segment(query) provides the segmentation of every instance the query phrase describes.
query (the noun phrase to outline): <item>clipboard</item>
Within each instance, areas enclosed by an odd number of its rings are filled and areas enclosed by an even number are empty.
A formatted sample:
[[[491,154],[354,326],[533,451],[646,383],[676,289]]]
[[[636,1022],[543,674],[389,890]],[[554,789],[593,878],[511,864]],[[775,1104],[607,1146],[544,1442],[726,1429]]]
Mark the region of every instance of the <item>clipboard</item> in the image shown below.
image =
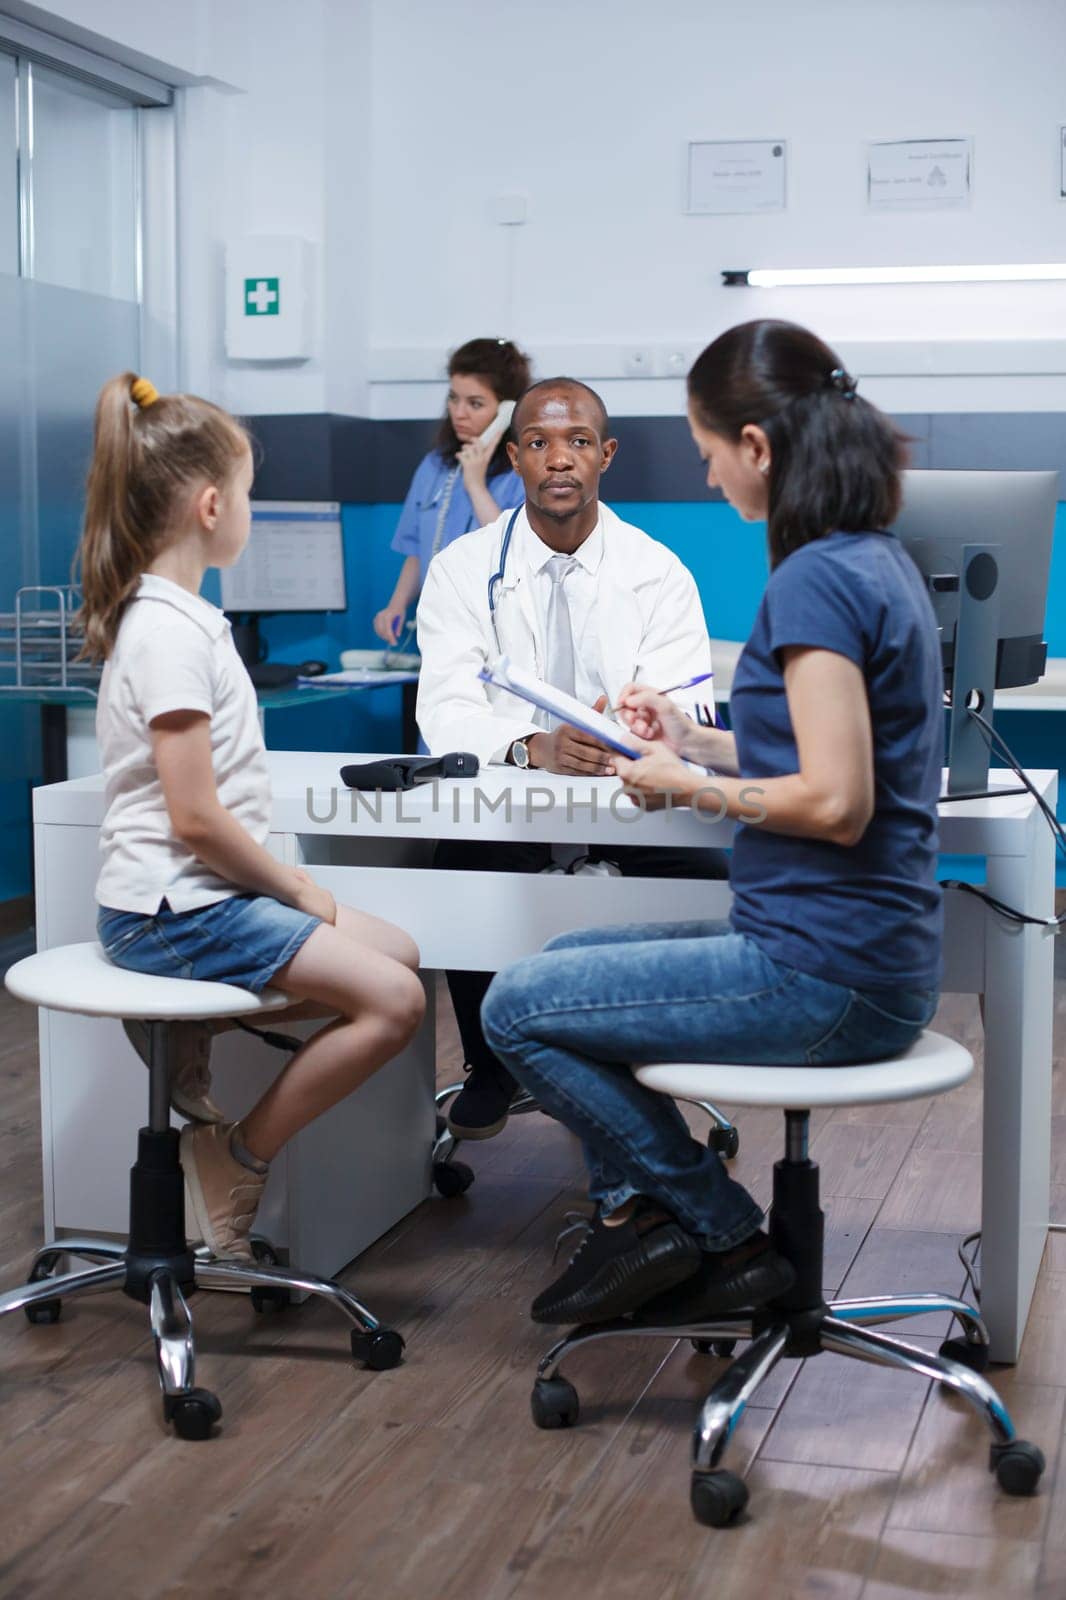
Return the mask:
[[[626,730],[605,715],[585,705],[573,696],[546,683],[511,662],[509,656],[501,655],[490,665],[479,672],[479,680],[514,694],[541,710],[589,734],[610,748],[631,759],[639,759],[641,752],[634,744],[625,742]]]

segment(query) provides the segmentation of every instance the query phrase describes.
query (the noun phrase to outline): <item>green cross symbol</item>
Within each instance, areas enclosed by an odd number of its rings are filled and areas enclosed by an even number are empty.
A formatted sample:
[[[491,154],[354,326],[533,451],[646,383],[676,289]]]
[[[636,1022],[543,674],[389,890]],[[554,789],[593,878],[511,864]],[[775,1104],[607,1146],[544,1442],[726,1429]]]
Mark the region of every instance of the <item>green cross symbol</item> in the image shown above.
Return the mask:
[[[249,316],[278,315],[280,302],[278,277],[271,278],[245,278],[244,283],[244,313]]]

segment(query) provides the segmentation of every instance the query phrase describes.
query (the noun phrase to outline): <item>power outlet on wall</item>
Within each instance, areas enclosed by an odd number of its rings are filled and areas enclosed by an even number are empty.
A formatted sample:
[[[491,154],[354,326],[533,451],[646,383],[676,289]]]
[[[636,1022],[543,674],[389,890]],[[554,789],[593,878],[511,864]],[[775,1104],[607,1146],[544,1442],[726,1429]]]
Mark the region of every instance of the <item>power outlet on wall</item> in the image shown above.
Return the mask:
[[[528,219],[528,201],[525,195],[516,193],[505,193],[494,196],[490,202],[490,214],[495,223],[505,226],[519,226],[525,224]]]
[[[648,378],[655,376],[656,370],[656,353],[653,345],[644,347],[625,347],[622,351],[622,370],[625,377]]]
[[[661,353],[660,366],[663,376],[672,377],[685,377],[695,358],[695,352],[688,347],[667,345],[662,347]]]

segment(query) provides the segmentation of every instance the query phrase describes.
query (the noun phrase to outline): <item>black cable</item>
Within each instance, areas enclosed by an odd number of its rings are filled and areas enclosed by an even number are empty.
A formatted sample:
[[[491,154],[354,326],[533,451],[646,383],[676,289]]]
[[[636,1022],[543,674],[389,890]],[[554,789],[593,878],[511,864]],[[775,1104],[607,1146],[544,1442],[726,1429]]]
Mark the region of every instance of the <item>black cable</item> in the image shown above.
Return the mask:
[[[1066,856],[1066,830],[1044,798],[1037,790],[1002,737],[982,714],[972,707],[967,707],[968,714],[978,725],[991,753],[998,752],[1021,782],[1024,788],[998,791],[1002,793],[1027,793],[1032,796],[1050,827],[1058,849]],[[1032,925],[1061,931],[1066,924],[1066,912],[1049,918],[1034,917],[1007,905],[977,886],[958,880],[944,880],[942,887],[958,890],[979,899],[998,914],[1018,925]],[[986,798],[981,794],[967,795],[956,794],[941,799]],[[987,798],[995,798],[996,791],[988,791]]]
[[[1027,788],[1019,786],[992,789],[941,793],[938,804],[977,800],[995,799],[1009,796],[1022,795],[1030,792]]]
[[[1052,831],[1059,849],[1066,855],[1066,830],[1044,798],[1037,790],[1002,737],[982,714],[973,708],[968,708],[968,713],[981,728],[991,752],[996,748],[1036,802]]]
[[[1010,768],[1019,777],[1024,788],[998,791],[1003,794],[1029,793],[1035,800],[1050,827],[1057,846],[1066,854],[1066,830],[1045,800],[1037,791],[1002,737],[982,714],[968,707],[969,714],[981,727],[990,750],[998,749]],[[1066,913],[1047,919],[1030,916],[1006,905],[976,886],[959,880],[945,880],[941,887],[955,889],[979,899],[1000,915],[1019,925],[1036,925],[1061,931],[1066,921]],[[982,1241],[981,1231],[977,1231],[964,1238],[958,1248],[958,1255],[978,1306],[981,1300],[980,1274],[977,1263]],[[961,794],[942,796],[941,800],[994,797],[995,791],[984,794]],[[973,1247],[968,1255],[966,1249]]]
[[[979,899],[1000,915],[1013,922],[1022,925],[1032,925],[1044,928],[1062,929],[1064,922],[1064,916],[1055,916],[1045,918],[1029,915],[1007,905],[977,886],[961,880],[942,880],[941,886],[945,889],[952,889],[969,894]]]
[[[981,1231],[976,1231],[966,1236],[958,1247],[958,1256],[966,1275],[966,1280],[972,1291],[976,1304],[980,1305],[981,1295],[979,1271],[977,1261],[981,1247]],[[973,1247],[968,1255],[967,1248],[971,1246]]]

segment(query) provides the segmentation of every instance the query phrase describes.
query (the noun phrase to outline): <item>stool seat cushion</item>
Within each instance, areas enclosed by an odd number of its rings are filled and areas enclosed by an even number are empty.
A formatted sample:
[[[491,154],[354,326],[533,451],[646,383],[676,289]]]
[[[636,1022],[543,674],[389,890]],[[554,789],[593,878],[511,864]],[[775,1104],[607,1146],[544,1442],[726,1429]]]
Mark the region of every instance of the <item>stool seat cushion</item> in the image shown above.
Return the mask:
[[[162,977],[126,970],[113,964],[97,942],[88,942],[51,948],[20,960],[6,974],[6,987],[16,997],[41,1007],[93,1016],[104,1016],[151,1021],[194,1020],[251,1015],[278,1010],[293,1003],[292,998],[277,990],[264,990],[258,995],[237,986],[216,982]]]
[[[708,1063],[658,1063],[633,1067],[636,1078],[647,1087],[681,1100],[723,1102],[736,1105],[769,1106],[799,1110],[825,1107],[897,1101],[943,1093],[963,1083],[973,1071],[973,1058],[962,1045],[933,1031],[924,1031],[907,1052],[881,1061],[852,1065],[778,1066]]]

